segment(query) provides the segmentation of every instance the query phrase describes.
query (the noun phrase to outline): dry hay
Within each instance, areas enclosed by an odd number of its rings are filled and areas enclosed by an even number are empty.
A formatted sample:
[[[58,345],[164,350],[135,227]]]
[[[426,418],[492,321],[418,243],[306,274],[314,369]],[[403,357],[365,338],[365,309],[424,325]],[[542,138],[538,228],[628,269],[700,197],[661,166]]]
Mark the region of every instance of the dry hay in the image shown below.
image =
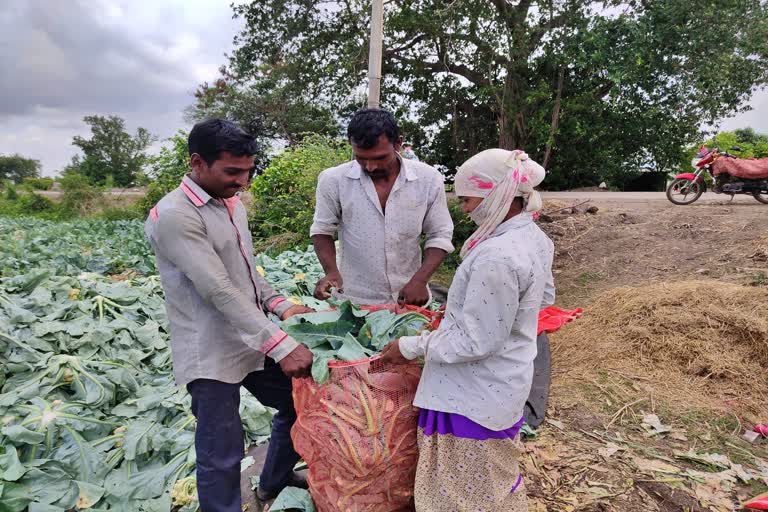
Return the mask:
[[[756,262],[768,262],[768,236],[765,236],[753,242],[754,250],[749,258]]]
[[[562,381],[579,380],[600,370],[616,371],[623,375],[638,375],[651,379],[654,395],[676,405],[717,408],[746,416],[748,420],[768,420],[768,289],[743,286],[715,281],[686,281],[673,283],[651,283],[645,286],[616,288],[602,294],[587,308],[584,316],[555,335],[553,340],[554,360],[553,364]]]
[[[569,207],[574,206],[570,203],[557,200],[543,200],[542,212],[544,213],[557,211],[569,208]]]

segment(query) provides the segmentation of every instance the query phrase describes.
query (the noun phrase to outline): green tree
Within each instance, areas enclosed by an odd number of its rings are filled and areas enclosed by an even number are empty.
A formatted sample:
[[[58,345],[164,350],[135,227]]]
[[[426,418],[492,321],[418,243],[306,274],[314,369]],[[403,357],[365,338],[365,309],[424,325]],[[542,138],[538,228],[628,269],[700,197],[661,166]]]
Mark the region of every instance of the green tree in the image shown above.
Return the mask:
[[[275,139],[285,141],[290,145],[299,141],[307,134],[311,133],[332,136],[339,136],[339,124],[331,113],[330,109],[302,95],[295,94],[295,89],[266,81],[239,80],[230,73],[225,65],[219,69],[221,75],[212,83],[202,83],[195,92],[195,103],[186,109],[185,116],[188,121],[194,122],[213,117],[223,118],[235,122],[256,137],[262,147],[259,154],[265,156],[257,159],[257,171],[262,171],[266,164],[267,150]]]
[[[12,155],[0,155],[0,183],[10,180],[17,184],[21,183],[28,178],[39,178],[42,166],[39,160],[27,158],[17,153]]]
[[[187,141],[188,135],[185,131],[180,131],[168,140],[167,144],[162,147],[159,155],[150,159],[147,172],[148,178],[151,180],[146,194],[137,204],[137,208],[144,214],[154,207],[161,198],[174,189],[178,187],[184,175],[189,172],[189,157]]]
[[[452,168],[475,152],[489,147],[522,148],[551,169],[548,186],[563,187],[591,183],[648,165],[661,169],[676,167],[681,147],[698,139],[699,126],[743,110],[752,90],[768,81],[768,9],[765,0],[708,2],[703,0],[613,0],[477,1],[467,0],[393,0],[386,3],[383,103],[406,121],[408,138],[424,144],[418,149],[426,159]],[[344,113],[360,102],[355,93],[366,80],[370,5],[368,1],[256,0],[233,7],[246,26],[236,40],[228,68],[236,84],[247,84],[266,99],[272,94]]]
[[[72,143],[82,151],[83,156],[76,155],[64,173],[74,171],[88,178],[93,184],[104,185],[111,175],[115,186],[126,187],[133,185],[140,174],[148,158],[146,150],[157,139],[144,128],[138,128],[133,136],[126,131],[124,120],[117,116],[94,116],[85,116],[84,122],[90,126],[91,138],[75,136]]]

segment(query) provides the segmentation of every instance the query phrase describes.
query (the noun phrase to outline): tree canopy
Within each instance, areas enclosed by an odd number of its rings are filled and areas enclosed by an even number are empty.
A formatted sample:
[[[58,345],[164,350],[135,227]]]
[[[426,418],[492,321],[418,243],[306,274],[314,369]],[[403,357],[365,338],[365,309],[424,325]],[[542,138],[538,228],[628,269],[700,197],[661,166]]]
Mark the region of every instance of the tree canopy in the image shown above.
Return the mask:
[[[17,153],[12,155],[0,155],[0,183],[9,180],[15,183],[22,183],[27,178],[36,178],[40,176],[42,166],[39,160],[27,158]]]
[[[85,176],[94,184],[102,185],[111,180],[115,186],[124,187],[132,186],[140,175],[148,158],[146,151],[155,140],[154,136],[144,128],[138,128],[133,136],[126,131],[124,120],[117,116],[106,116],[91,115],[83,119],[91,128],[91,138],[77,136],[73,137],[73,145],[79,148],[84,154],[75,156],[65,172],[76,172]]]
[[[475,152],[491,147],[522,148],[550,169],[549,186],[564,187],[616,178],[647,164],[662,169],[677,167],[682,148],[700,137],[700,127],[744,109],[751,92],[768,82],[768,6],[765,0],[728,0],[715,3],[702,0],[609,0],[601,2],[582,0],[489,0],[389,0],[385,5],[382,105],[398,113],[408,138],[428,161],[454,167]],[[339,120],[363,102],[359,92],[366,82],[370,12],[370,1],[257,0],[234,6],[235,14],[245,22],[220,84],[201,88],[205,102],[233,104],[225,97],[250,98],[269,130],[290,140],[299,129],[312,130],[315,120],[326,130],[331,119]]]

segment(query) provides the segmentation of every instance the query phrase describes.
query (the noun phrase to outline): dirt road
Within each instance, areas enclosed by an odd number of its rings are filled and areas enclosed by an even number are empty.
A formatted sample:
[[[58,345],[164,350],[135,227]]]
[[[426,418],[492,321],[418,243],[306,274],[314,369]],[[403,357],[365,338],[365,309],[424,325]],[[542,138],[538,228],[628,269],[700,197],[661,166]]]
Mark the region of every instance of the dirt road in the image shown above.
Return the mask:
[[[541,194],[545,200],[574,201],[590,200],[596,204],[608,204],[612,205],[621,204],[654,203],[665,203],[671,207],[684,208],[670,203],[663,192],[545,192]],[[738,204],[761,205],[753,197],[744,195],[734,196],[733,202],[729,196],[707,192],[694,204]]]

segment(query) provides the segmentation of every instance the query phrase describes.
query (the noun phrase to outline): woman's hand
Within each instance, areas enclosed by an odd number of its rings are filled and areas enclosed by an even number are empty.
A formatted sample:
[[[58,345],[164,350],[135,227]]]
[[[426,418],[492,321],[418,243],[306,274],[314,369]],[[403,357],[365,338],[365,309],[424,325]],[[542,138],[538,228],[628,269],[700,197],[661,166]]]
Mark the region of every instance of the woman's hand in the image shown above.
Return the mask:
[[[389,343],[383,350],[381,354],[381,358],[382,362],[394,365],[399,365],[406,364],[410,362],[410,360],[404,357],[401,352],[399,346],[399,339]]]

